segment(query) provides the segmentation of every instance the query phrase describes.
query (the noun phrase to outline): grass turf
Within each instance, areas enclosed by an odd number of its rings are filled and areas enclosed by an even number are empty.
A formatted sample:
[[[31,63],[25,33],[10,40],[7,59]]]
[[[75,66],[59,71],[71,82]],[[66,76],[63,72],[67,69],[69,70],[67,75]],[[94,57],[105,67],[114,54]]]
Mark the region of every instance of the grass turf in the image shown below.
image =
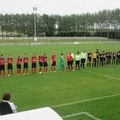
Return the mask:
[[[80,101],[92,98],[100,97],[120,93],[120,80],[118,80],[100,75],[101,74],[104,74],[108,76],[120,78],[120,65],[114,65],[95,68],[85,68],[85,70],[81,70],[73,72],[67,71],[63,72],[63,73],[59,71],[59,62],[56,63],[58,63],[57,67],[57,71],[56,73],[42,74],[43,75],[37,74],[39,73],[33,75],[31,74],[23,76],[17,77],[17,75],[11,76],[9,77],[5,76],[0,79],[0,95],[1,97],[4,92],[8,91],[12,93],[12,99],[18,107],[18,111],[28,110],[31,109],[48,106],[53,106],[58,104],[74,102],[75,101]],[[37,55],[39,55],[40,50],[42,53],[46,52],[48,56],[49,64],[49,68],[50,66],[50,57],[52,53],[52,51],[56,51],[57,57],[57,61],[59,61],[59,57],[61,52],[63,52],[66,59],[67,52],[68,53],[72,50],[75,54],[79,49],[80,53],[82,50],[91,51],[98,49],[101,51],[103,50],[118,51],[120,48],[120,44],[107,44],[107,48],[105,44],[98,44],[96,45],[70,45],[52,46],[54,45],[46,46],[0,46],[0,53],[3,53],[6,58],[8,54],[12,54],[14,58],[14,69],[16,72],[15,62],[15,58],[19,55],[23,56],[24,53],[28,53],[29,57],[34,53]],[[120,103],[119,105],[120,96],[115,96],[117,97],[114,97],[98,100],[80,103],[61,107],[53,107],[54,110],[58,112],[61,116],[63,116],[80,112],[87,112],[103,120],[118,120],[120,117],[120,111],[119,113]],[[85,115],[80,115],[82,116],[78,116],[70,118],[66,118],[65,120],[91,120],[91,118]],[[96,74],[96,73],[100,73],[100,74]]]

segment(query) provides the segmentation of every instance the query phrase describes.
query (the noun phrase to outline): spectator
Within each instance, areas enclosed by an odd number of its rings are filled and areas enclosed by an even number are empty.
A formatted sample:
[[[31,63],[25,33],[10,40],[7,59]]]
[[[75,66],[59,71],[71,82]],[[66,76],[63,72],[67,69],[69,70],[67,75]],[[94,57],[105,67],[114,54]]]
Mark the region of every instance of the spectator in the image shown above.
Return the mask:
[[[3,115],[12,113],[16,113],[17,112],[15,104],[12,102],[10,102],[11,96],[11,94],[10,93],[6,93],[4,94],[2,99],[3,99],[0,103],[0,115]]]

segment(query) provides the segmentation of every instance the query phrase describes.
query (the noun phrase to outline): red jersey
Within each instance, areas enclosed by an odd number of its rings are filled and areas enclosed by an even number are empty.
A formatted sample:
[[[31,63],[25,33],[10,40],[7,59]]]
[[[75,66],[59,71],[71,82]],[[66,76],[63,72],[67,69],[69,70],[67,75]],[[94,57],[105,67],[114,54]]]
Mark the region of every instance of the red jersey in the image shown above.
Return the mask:
[[[29,59],[28,61],[28,57],[24,57],[23,60],[24,63],[28,63]]]
[[[4,58],[0,58],[0,65],[4,65],[5,61],[5,59]]]
[[[43,56],[43,61],[44,63],[47,62],[47,56]]]
[[[56,62],[56,55],[54,53],[52,56],[52,62]]]
[[[7,57],[7,62],[8,64],[12,64],[13,60],[12,56],[11,58],[10,56],[8,59]]]
[[[43,62],[43,56],[39,56],[38,59],[39,62]]]
[[[17,58],[17,62],[16,60],[17,64],[21,64],[22,62],[22,58]]]
[[[2,58],[0,58],[0,66],[2,62]]]
[[[33,63],[36,63],[36,58],[37,60],[36,56],[33,56],[31,59],[32,64]]]
[[[73,59],[71,55],[72,54],[68,55],[67,59],[68,61],[72,61]]]

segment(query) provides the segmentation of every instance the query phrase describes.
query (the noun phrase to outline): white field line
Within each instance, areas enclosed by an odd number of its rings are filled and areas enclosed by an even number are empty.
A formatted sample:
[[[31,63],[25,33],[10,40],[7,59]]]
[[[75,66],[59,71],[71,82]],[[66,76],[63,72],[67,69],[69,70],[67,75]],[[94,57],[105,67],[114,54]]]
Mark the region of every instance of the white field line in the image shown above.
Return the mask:
[[[95,120],[102,120],[92,115],[87,112],[80,112],[78,113],[72,114],[63,116],[62,118],[65,119],[65,118],[69,118],[78,116],[85,115],[89,117],[94,119]]]
[[[84,113],[91,118],[93,118],[95,120],[102,120],[92,115],[87,112]]]
[[[100,74],[102,73],[93,72],[85,70],[84,72],[86,72],[94,74],[108,78],[116,80],[119,80],[120,82],[120,78],[111,76],[110,75]]]
[[[120,96],[120,93],[116,94],[100,97],[92,98],[84,100],[75,101],[73,102],[60,104],[51,106],[53,108],[55,108],[67,106],[76,104],[81,103],[89,102],[99,100],[110,98],[118,96]]]
[[[83,115],[86,113],[84,112],[81,112],[77,113],[68,115],[62,116],[63,119],[68,118],[74,117],[78,116]]]

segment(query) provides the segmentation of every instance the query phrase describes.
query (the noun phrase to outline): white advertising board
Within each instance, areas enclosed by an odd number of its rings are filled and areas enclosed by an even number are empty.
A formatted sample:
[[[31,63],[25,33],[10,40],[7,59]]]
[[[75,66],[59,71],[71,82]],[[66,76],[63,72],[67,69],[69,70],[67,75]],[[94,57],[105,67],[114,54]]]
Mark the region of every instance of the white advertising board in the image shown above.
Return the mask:
[[[55,111],[48,107],[43,108],[37,109],[21,112],[15,113],[6,115],[0,116],[0,120],[63,120]]]

